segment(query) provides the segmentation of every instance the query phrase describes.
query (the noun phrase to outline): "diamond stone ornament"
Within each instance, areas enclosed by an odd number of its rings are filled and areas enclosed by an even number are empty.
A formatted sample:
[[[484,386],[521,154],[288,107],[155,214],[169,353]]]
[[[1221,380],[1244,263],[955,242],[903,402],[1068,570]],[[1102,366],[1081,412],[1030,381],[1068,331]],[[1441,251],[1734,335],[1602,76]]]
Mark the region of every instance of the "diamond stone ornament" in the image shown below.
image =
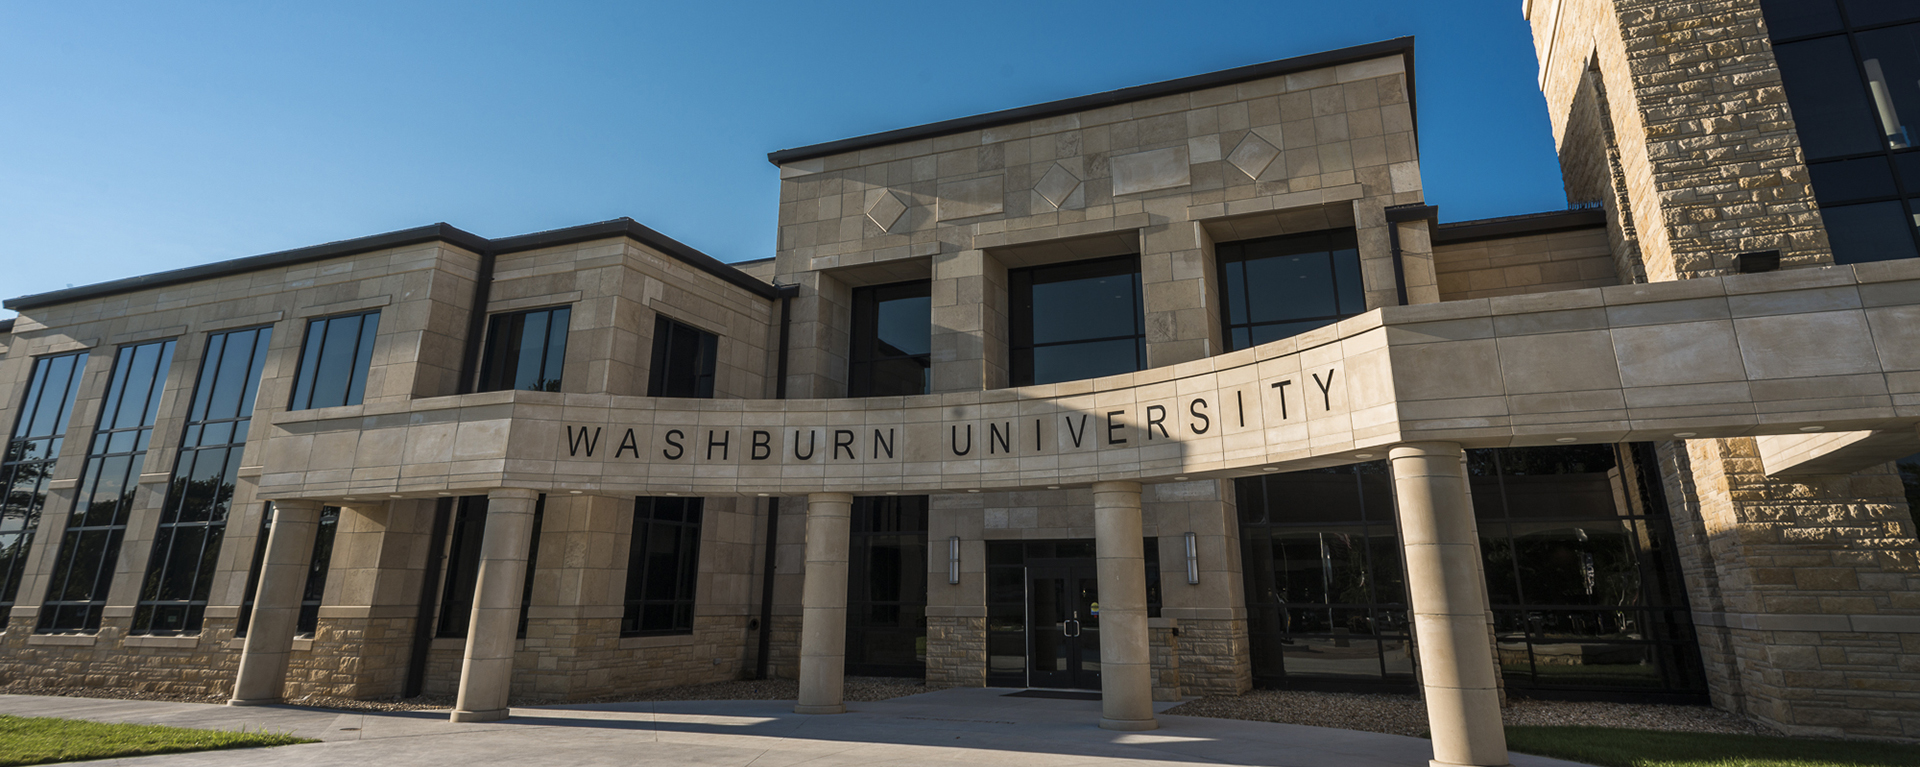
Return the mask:
[[[897,222],[906,210],[908,206],[898,198],[896,194],[890,190],[885,190],[868,206],[865,214],[869,219],[883,230],[889,230],[893,224]]]
[[[1079,188],[1081,181],[1060,164],[1056,162],[1033,189],[1056,208],[1062,207],[1072,193]]]
[[[1252,179],[1257,179],[1279,154],[1280,150],[1267,141],[1255,134],[1249,132],[1228,156],[1229,162]]]

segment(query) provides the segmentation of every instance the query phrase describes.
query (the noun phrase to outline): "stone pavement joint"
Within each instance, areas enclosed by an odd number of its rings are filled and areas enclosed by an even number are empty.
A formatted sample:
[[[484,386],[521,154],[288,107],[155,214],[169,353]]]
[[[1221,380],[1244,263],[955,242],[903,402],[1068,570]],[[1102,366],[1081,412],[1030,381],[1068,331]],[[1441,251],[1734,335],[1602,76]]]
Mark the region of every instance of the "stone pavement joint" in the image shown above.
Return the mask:
[[[0,713],[215,729],[270,730],[324,741],[318,744],[144,757],[125,761],[142,765],[357,767],[383,764],[458,763],[510,763],[522,765],[714,765],[768,767],[859,765],[1170,765],[1223,764],[1274,767],[1420,767],[1431,758],[1431,743],[1422,739],[1374,733],[1271,723],[1160,715],[1161,729],[1150,732],[1114,732],[1097,728],[1101,705],[1094,701],[1006,698],[1006,689],[949,689],[872,703],[850,703],[845,715],[813,716],[792,714],[790,701],[639,702],[515,708],[508,720],[484,723],[449,723],[445,711],[348,712],[283,705],[239,708],[206,704],[0,695]],[[1515,754],[1514,767],[1577,767],[1576,763]],[[1176,704],[1158,703],[1156,713]]]

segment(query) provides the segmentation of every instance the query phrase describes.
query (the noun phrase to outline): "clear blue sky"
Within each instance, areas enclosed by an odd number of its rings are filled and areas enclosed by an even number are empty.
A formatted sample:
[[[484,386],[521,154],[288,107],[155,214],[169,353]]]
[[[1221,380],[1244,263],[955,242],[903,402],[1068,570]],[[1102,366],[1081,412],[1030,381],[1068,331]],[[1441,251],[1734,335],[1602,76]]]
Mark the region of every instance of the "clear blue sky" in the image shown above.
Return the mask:
[[[491,238],[630,216],[727,262],[772,256],[776,232],[777,174],[764,155],[776,150],[1409,35],[1417,37],[1417,106],[1426,194],[1449,222],[1565,207],[1530,41],[1517,1],[1320,3],[1276,2],[645,3],[641,2],[102,2],[0,3],[0,297],[16,296],[439,222]]]

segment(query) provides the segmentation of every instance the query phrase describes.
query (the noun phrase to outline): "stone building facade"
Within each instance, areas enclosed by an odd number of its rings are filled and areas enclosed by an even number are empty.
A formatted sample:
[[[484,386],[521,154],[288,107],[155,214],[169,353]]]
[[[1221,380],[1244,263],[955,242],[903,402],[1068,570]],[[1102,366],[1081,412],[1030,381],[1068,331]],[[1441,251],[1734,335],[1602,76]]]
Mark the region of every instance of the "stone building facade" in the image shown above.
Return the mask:
[[[1101,689],[1104,727],[1153,728],[1150,701],[1280,687],[1422,690],[1433,718],[1436,764],[1505,764],[1497,706],[1517,695],[1705,701],[1792,733],[1920,740],[1920,556],[1900,457],[1918,451],[1920,259],[1871,261],[1828,228],[1759,5],[1532,0],[1527,6],[1568,191],[1568,210],[1443,224],[1423,194],[1409,38],[779,152],[778,252],[728,265],[628,219],[489,241],[443,224],[10,300],[21,316],[0,330],[0,424],[12,427],[0,478],[10,488],[0,525],[0,682],[224,694],[240,705],[316,696],[456,695],[458,720],[503,718],[509,705],[757,676],[799,678],[801,713],[838,713],[844,674],[918,675],[930,685]]]

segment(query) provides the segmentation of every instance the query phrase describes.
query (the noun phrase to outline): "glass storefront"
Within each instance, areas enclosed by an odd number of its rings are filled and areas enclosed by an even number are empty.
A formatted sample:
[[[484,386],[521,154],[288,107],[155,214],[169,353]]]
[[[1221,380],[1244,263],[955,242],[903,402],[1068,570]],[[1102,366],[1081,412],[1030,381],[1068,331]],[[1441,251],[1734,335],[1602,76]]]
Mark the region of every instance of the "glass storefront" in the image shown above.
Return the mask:
[[[1650,444],[1471,450],[1468,465],[1502,673],[1509,691],[1527,694],[1634,692],[1704,696],[1705,683]],[[1301,688],[1412,688],[1415,676],[1403,570],[1387,462],[1374,462],[1237,481],[1254,677],[1259,685]]]

